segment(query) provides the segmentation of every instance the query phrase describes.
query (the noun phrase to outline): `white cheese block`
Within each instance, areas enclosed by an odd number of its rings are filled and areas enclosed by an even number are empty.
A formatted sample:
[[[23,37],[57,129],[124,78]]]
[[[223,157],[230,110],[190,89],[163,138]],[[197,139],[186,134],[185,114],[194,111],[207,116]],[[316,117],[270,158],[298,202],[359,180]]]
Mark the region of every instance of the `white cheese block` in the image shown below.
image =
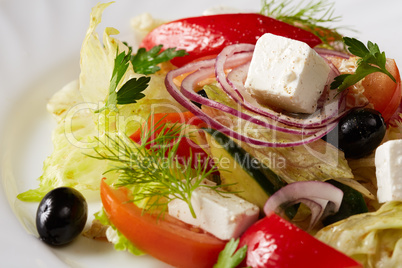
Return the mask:
[[[176,199],[170,202],[168,206],[169,215],[170,215],[182,221],[200,228],[223,240],[227,240],[238,237],[251,225],[258,220],[259,212],[259,208],[255,205],[233,194],[222,194],[226,197],[221,196],[215,191],[209,188],[204,187],[200,187],[193,191],[191,201],[196,215],[195,219],[191,214],[188,204],[181,200]]]
[[[392,140],[386,142],[378,147],[375,154],[375,160],[377,183],[378,189],[377,196],[380,203],[391,201],[402,201],[402,140]]]
[[[330,70],[330,68],[326,61],[311,48],[306,43],[291,39],[267,33],[260,37],[257,42],[253,55],[245,84],[245,86],[249,92],[259,103],[277,107],[291,112],[302,113],[313,113],[317,107],[317,102],[325,88]]]

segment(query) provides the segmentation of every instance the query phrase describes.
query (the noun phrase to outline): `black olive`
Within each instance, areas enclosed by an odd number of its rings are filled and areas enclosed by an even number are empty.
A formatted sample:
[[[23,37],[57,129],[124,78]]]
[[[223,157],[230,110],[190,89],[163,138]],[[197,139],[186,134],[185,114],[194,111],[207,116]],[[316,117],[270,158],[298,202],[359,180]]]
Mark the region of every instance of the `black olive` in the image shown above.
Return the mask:
[[[208,98],[207,94],[204,89],[200,90],[196,93],[199,95],[205,98]],[[191,101],[200,108],[201,108],[201,104],[194,101]]]
[[[345,116],[340,120],[338,126],[324,137],[325,140],[337,147],[345,153],[345,157],[350,158],[360,158],[366,156],[375,150],[379,146],[385,135],[386,127],[384,120],[379,112],[375,110],[367,108],[354,108]]]
[[[81,233],[85,226],[87,219],[88,209],[86,200],[81,193],[74,189],[69,187],[59,187],[47,193],[40,203],[36,215],[36,226],[41,240],[42,240],[48,244],[56,246],[67,244],[77,237]]]

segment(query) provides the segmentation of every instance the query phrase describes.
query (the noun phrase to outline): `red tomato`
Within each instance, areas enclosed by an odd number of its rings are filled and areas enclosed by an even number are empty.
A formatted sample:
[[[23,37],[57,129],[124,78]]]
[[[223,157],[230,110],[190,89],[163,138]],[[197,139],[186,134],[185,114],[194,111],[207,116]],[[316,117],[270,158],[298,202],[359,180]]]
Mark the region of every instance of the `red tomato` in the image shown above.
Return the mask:
[[[184,49],[190,54],[186,56],[174,58],[171,62],[177,66],[181,66],[198,58],[217,54],[225,47],[231,44],[244,43],[255,44],[258,38],[265,33],[270,33],[287,37],[305,42],[313,47],[321,43],[321,39],[309,32],[269,17],[255,13],[248,13],[246,14],[224,14],[186,18],[170,22],[157,27],[144,38],[140,46],[144,47],[148,50],[157,45],[163,44],[165,48],[175,47],[179,49]]]
[[[291,268],[295,267],[302,268],[334,268],[357,267],[362,267],[362,265],[344,254],[325,244],[299,228],[277,215],[272,213],[254,224],[241,236],[239,247],[248,245],[246,260],[246,265],[256,268],[266,268],[270,267],[281,268]]]
[[[393,59],[387,59],[386,66],[387,70],[393,75],[396,80],[396,83],[391,80],[388,76],[384,74],[379,72],[368,75],[362,82],[362,84],[365,90],[363,94],[364,94],[369,101],[373,104],[375,110],[379,111],[383,117],[386,122],[390,119],[400,105],[402,93],[401,82],[400,74],[397,65]]]
[[[162,261],[176,267],[190,267],[194,268],[203,267],[210,268],[216,263],[219,253],[225,246],[225,242],[211,235],[198,231],[193,227],[182,222],[168,215],[158,219],[156,216],[145,213],[133,203],[128,201],[130,200],[126,188],[113,189],[102,179],[100,190],[102,203],[111,223],[128,239],[137,247],[141,250]]]
[[[183,164],[187,164],[191,157],[191,168],[197,168],[201,164],[202,168],[207,163],[207,171],[211,170],[214,166],[213,162],[206,151],[202,149],[202,147],[198,145],[189,138],[183,137],[175,141],[180,143],[177,148],[176,155],[179,163]],[[182,113],[168,113],[164,114],[160,113],[156,114],[152,114],[152,118],[148,120],[147,131],[152,130],[154,131],[154,135],[151,136],[148,142],[154,139],[156,134],[157,136],[163,128],[163,125],[168,124],[180,123],[184,123],[193,125],[198,126],[204,126],[205,124],[203,121],[190,112],[186,112]],[[138,143],[141,141],[141,137],[143,130],[139,129],[129,137],[134,141]],[[153,145],[151,143],[148,149]],[[164,129],[168,131],[168,128]]]

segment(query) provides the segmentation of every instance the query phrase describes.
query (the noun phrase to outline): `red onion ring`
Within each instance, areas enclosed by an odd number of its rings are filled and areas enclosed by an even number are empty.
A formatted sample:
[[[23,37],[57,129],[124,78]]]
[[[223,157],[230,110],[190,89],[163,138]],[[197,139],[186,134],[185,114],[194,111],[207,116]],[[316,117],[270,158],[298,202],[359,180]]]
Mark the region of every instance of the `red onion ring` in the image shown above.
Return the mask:
[[[216,59],[205,60],[191,63],[180,68],[169,72],[165,79],[165,84],[169,93],[181,104],[186,108],[202,119],[211,127],[241,141],[256,145],[276,147],[286,147],[303,145],[317,140],[324,136],[336,126],[338,120],[344,113],[344,95],[333,91],[328,88],[322,98],[323,102],[322,108],[312,115],[298,115],[278,113],[268,108],[260,109],[262,106],[257,103],[257,101],[248,94],[243,85],[244,80],[247,74],[248,64],[251,58],[254,45],[244,44],[238,44],[225,47]],[[303,136],[301,140],[281,142],[279,141],[270,141],[252,138],[234,131],[230,128],[219,122],[198,108],[192,101],[221,111],[237,117],[242,120],[264,127],[268,129]],[[262,116],[267,121],[257,118],[228,106],[222,103],[205,98],[195,93],[194,89],[197,83],[213,74],[213,69],[217,80],[225,92],[238,104],[247,110]],[[191,73],[183,81],[179,90],[172,80],[176,77],[187,73]],[[331,64],[331,71],[328,80],[328,84],[340,72]],[[225,69],[234,69],[226,76]],[[277,124],[278,122],[286,125],[290,127],[283,127]]]
[[[343,197],[343,191],[329,183],[318,181],[300,181],[302,182],[297,182],[286,185],[276,192],[269,198],[264,207],[264,213],[268,215],[273,212],[279,214],[283,214],[286,207],[288,207],[298,203],[304,203],[310,208],[311,212],[310,228],[314,227],[320,219],[322,217],[335,213],[339,210]]]

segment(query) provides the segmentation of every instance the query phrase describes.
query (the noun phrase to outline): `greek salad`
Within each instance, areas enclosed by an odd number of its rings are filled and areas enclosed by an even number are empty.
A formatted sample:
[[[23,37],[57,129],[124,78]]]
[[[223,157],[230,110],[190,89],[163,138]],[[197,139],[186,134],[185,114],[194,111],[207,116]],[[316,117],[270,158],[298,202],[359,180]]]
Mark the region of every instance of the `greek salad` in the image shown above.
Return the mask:
[[[40,239],[52,246],[65,245],[81,235],[113,244],[116,250],[141,255],[147,254],[173,267],[396,267],[402,263],[402,181],[398,175],[402,168],[401,102],[402,92],[400,74],[396,62],[373,41],[364,43],[355,38],[341,35],[339,29],[327,27],[323,23],[335,20],[333,4],[326,1],[315,1],[292,6],[292,1],[264,1],[259,13],[251,13],[229,10],[211,10],[200,16],[163,22],[146,13],[132,19],[132,28],[139,41],[137,45],[117,38],[118,30],[110,27],[104,29],[102,36],[98,33],[103,14],[112,3],[100,3],[93,7],[88,28],[80,52],[80,76],[51,97],[46,107],[58,122],[52,136],[54,151],[45,161],[38,187],[17,195],[21,201],[38,202],[36,225]],[[88,222],[88,201],[100,200],[101,206],[92,222]]]

